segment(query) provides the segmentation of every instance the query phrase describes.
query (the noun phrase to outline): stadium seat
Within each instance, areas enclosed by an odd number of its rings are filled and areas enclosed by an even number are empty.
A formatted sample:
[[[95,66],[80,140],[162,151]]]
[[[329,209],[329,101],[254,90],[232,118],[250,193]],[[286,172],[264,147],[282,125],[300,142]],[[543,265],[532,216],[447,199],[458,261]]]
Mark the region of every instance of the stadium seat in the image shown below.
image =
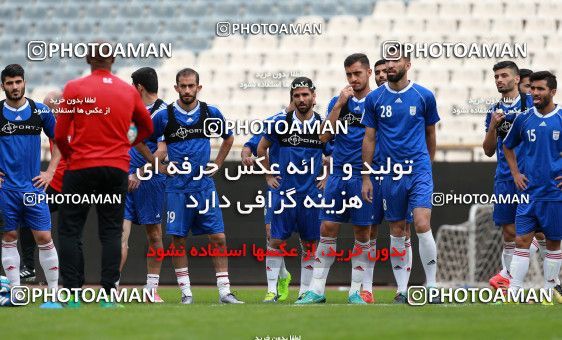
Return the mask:
[[[457,18],[461,18],[466,16],[470,11],[471,6],[469,2],[465,1],[456,1],[444,1],[440,2],[439,17],[450,18],[452,17]]]
[[[203,64],[219,66],[226,65],[229,59],[229,54],[228,50],[205,50],[200,53],[197,58],[197,64]]]
[[[493,18],[491,28],[491,32],[522,32],[523,28],[523,18],[511,17],[498,17]]]
[[[311,2],[311,14],[321,16],[325,18],[329,18],[333,16],[338,14],[338,0],[325,0],[323,1],[315,1]]]
[[[432,2],[426,1],[410,1],[407,6],[406,17],[418,19],[424,16],[424,14],[433,14],[438,13],[438,3],[431,1]]]
[[[250,51],[253,50],[257,50],[261,51],[268,50],[266,51],[273,50],[277,50],[279,42],[277,36],[273,35],[252,35],[247,38],[246,43],[246,49]]]
[[[269,70],[269,72],[273,72],[279,70],[286,72],[293,71],[295,63],[295,55],[293,52],[287,51],[283,49],[278,49],[266,54],[265,55],[263,67],[264,70]]]
[[[409,17],[395,17],[394,20],[393,33],[402,33],[423,32],[425,29],[425,19],[421,18]]]
[[[378,0],[375,5],[373,13],[373,16],[378,17],[388,17],[390,16],[395,18],[397,17],[404,16],[406,11],[405,3],[400,0]]]
[[[528,34],[537,34],[537,31],[544,32],[556,32],[556,19],[552,18],[532,17],[527,17],[525,20],[525,26],[524,31]]]
[[[361,32],[370,32],[375,35],[382,39],[386,40],[386,35],[392,33],[392,19],[389,17],[381,17],[367,16],[363,17],[360,23],[359,30]]]
[[[336,48],[340,48],[344,46],[344,43],[347,37],[343,35],[338,35],[334,34],[323,36],[319,36],[312,40],[312,49],[319,52],[328,51],[332,51]]]
[[[459,33],[471,33],[490,34],[490,18],[488,17],[472,16],[474,17],[464,18],[460,20],[459,29]]]
[[[457,17],[428,17],[426,24],[426,32],[436,34],[442,34],[450,32],[457,32]]]
[[[213,39],[212,48],[214,50],[226,50],[224,51],[240,50],[244,48],[245,42],[244,37],[237,35],[232,36],[224,37],[218,37]]]
[[[537,13],[541,15],[539,16],[542,18],[560,19],[560,13],[562,13],[562,4],[560,1],[556,0],[553,0],[549,1],[539,1],[538,4]]]
[[[473,18],[477,18],[486,19],[495,18],[504,14],[503,10],[504,3],[494,0],[480,0],[474,2],[472,12],[471,14]]]
[[[505,15],[510,15],[508,16],[512,17],[526,18],[535,16],[538,4],[533,1],[506,1],[505,4]],[[542,12],[541,15],[542,17]]]
[[[345,35],[343,34],[349,35],[352,33],[356,32],[359,27],[359,21],[356,16],[344,15],[336,16],[331,18],[328,24],[328,29],[327,31],[328,35],[334,34],[337,35]]]

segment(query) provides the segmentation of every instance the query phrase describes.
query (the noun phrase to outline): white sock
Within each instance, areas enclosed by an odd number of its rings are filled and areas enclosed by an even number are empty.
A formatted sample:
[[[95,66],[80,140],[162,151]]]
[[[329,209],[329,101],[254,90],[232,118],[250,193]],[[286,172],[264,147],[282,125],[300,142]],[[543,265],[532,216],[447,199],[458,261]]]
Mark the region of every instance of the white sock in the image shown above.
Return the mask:
[[[371,246],[369,241],[363,243],[355,239],[354,247],[361,249],[361,254],[352,258],[351,262],[352,268],[351,287],[350,285],[349,296],[350,296],[360,291],[364,276],[366,275],[366,270],[369,262],[370,262],[368,258],[369,250]]]
[[[408,261],[405,274],[405,279],[408,284],[409,281],[409,276],[410,278],[412,264],[413,258],[411,243],[411,239],[409,238],[407,238],[405,242],[405,248],[407,252],[407,257]]]
[[[283,262],[283,256],[266,256],[266,271],[268,287],[268,292],[277,294],[277,284],[281,266]],[[276,253],[280,251],[274,248],[268,247],[267,250],[270,253]]]
[[[159,275],[157,274],[147,274],[147,278],[146,285],[147,289],[151,290],[153,289],[157,289],[159,284]]]
[[[537,252],[539,252],[539,247],[538,240],[535,238],[534,237],[530,246],[530,253],[533,254]]]
[[[301,258],[301,276],[299,292],[299,296],[309,290],[313,275],[313,271],[314,267],[315,259],[312,257],[305,261],[303,255]]]
[[[40,264],[43,270],[50,290],[55,290],[58,288],[59,270],[59,261],[57,252],[54,245],[52,239],[48,244],[38,245],[39,251],[39,258]]]
[[[288,274],[288,272],[285,265],[284,257],[281,257],[281,261],[282,260],[280,269],[279,274],[279,278],[283,279],[287,278]]]
[[[397,292],[406,294],[408,283],[406,273],[406,269],[408,261],[406,251],[406,256],[402,257],[394,256],[390,256],[393,273],[397,284]],[[390,244],[391,249],[395,248],[399,253],[405,252],[405,241],[406,237],[395,237],[391,235],[390,238],[391,239]]]
[[[543,258],[544,260],[546,253],[546,240],[544,239],[542,240],[537,240],[539,252],[542,259]]]
[[[228,274],[228,272],[217,272],[216,275],[217,282],[217,286],[219,291],[219,297],[223,297],[231,293],[230,288],[230,284]]]
[[[185,268],[175,269],[175,270],[177,281],[182,293],[182,296],[192,296],[192,294],[190,286],[190,281],[188,269],[186,266]]]
[[[436,244],[431,230],[424,233],[418,233],[419,245],[419,252],[423,267],[425,272],[426,278],[426,287],[435,287],[436,285],[437,257]]]
[[[562,251],[558,250],[554,251],[546,250],[543,268],[544,272],[545,285],[545,289],[550,289],[559,284],[559,278],[560,270],[562,262]]]
[[[370,244],[368,251],[368,259],[366,269],[363,277],[362,288],[363,291],[368,291],[372,293],[373,289],[373,280],[374,268],[376,263],[375,258],[376,260],[376,239],[372,239],[369,244]]]
[[[509,289],[515,292],[523,288],[523,284],[524,280],[529,268],[529,257],[530,251],[529,249],[515,248],[511,262],[509,273],[510,273],[510,287]]]
[[[324,295],[326,282],[331,265],[335,262],[335,256],[328,256],[331,247],[335,252],[337,248],[337,238],[325,237],[321,237],[317,247],[314,261],[312,277],[312,281],[310,285],[310,290],[319,295]]]
[[[505,278],[509,278],[510,276],[510,271],[509,273],[510,265],[512,260],[513,254],[515,247],[515,242],[504,242],[503,244],[502,261],[502,270],[500,271],[500,275]]]
[[[2,253],[1,255],[2,265],[6,274],[6,276],[9,280],[11,286],[20,286],[20,258],[17,247],[17,240],[12,242],[8,242],[2,241]]]

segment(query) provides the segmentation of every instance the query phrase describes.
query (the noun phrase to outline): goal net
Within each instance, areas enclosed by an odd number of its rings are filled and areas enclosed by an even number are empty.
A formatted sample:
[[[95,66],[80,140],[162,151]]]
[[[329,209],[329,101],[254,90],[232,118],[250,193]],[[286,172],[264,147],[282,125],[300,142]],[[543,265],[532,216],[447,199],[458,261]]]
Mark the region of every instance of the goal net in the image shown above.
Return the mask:
[[[438,230],[436,240],[438,256],[437,280],[439,285],[446,287],[481,287],[488,286],[488,280],[501,270],[502,238],[501,229],[495,226],[492,216],[493,212],[493,205],[473,205],[470,210],[468,221],[458,225],[443,225]],[[529,287],[539,288],[543,286],[542,260],[538,254],[531,254],[529,271],[526,278],[525,285]]]

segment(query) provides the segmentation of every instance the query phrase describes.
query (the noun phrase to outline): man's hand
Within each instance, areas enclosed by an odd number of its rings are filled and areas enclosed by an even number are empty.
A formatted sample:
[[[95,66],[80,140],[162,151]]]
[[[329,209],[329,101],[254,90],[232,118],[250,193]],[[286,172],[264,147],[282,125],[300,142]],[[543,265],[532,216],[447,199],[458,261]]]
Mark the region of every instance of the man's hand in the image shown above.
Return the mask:
[[[555,180],[560,181],[557,185],[557,187],[561,189],[562,191],[562,176],[559,176],[555,178]]]
[[[5,174],[1,172],[0,173],[0,188],[2,188],[2,185],[5,180],[4,178]]]
[[[491,127],[495,128],[499,126],[499,124],[501,124],[505,117],[505,115],[501,109],[497,109],[492,115],[490,125]]]
[[[364,177],[362,183],[362,196],[367,202],[372,203],[373,199],[373,186],[371,181],[369,177]]]
[[[141,182],[139,178],[136,175],[136,173],[132,173],[134,174],[129,174],[128,179],[128,192],[131,192],[135,190],[139,187]]]
[[[41,188],[46,189],[51,181],[54,175],[54,172],[48,171],[44,171],[46,172],[40,172],[40,175],[37,176],[33,178],[34,186],[38,188]]]
[[[519,173],[514,176],[514,181],[517,188],[522,191],[526,189],[527,187],[527,182],[529,181],[524,174]]]
[[[325,178],[320,181],[318,181],[316,185],[318,189],[323,190],[324,190],[328,177],[327,175]]]
[[[266,181],[269,187],[275,189],[277,189],[279,186],[280,185],[278,180],[282,179],[281,178],[280,176],[276,176],[270,175],[269,174],[264,177],[266,177]]]
[[[338,100],[339,104],[343,106],[349,99],[354,93],[353,89],[351,85],[348,85],[342,89],[338,98]]]
[[[244,165],[249,166],[253,166],[254,164],[254,158],[251,156],[246,156],[248,157],[243,157],[242,162]]]

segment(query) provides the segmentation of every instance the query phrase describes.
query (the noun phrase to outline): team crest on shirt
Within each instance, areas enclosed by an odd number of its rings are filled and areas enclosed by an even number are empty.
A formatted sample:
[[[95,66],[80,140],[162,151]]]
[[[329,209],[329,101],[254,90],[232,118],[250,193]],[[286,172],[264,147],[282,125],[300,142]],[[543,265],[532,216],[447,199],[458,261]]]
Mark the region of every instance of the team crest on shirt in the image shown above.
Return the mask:
[[[557,141],[558,139],[559,141],[560,131],[556,130],[555,130],[553,132],[553,140]]]
[[[413,116],[416,114],[416,106],[410,106],[410,115]]]
[[[12,123],[9,122],[2,127],[2,131],[5,133],[10,134],[14,133],[17,129],[16,125]]]

